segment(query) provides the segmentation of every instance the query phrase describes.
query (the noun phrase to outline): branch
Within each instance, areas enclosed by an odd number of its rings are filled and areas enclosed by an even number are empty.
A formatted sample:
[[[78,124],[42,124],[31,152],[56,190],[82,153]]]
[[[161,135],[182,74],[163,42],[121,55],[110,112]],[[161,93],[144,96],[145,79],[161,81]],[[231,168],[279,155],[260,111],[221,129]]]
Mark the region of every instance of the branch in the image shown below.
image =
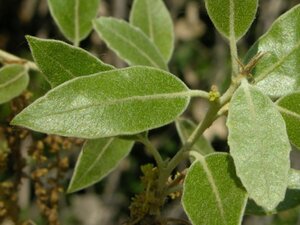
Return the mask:
[[[39,71],[40,71],[36,64],[34,62],[24,59],[18,57],[12,54],[2,50],[0,50],[0,62],[2,62],[4,64],[21,64],[27,67],[32,70]]]

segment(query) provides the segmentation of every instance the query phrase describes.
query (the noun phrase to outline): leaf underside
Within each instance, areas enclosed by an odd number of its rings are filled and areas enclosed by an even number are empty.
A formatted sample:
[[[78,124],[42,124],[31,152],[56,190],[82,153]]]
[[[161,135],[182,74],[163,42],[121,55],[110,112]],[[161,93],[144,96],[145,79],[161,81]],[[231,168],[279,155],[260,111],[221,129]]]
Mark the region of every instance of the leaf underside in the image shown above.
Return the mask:
[[[288,173],[290,165],[289,154],[291,149],[286,131],[284,120],[271,100],[256,88],[249,85],[245,79],[234,94],[230,104],[227,123],[229,131],[228,141],[230,148],[230,152],[234,160],[238,176],[239,176],[249,195],[255,202],[268,210],[273,210],[284,198],[287,186],[288,178]]]
[[[251,48],[247,54],[245,60],[247,62],[258,52],[266,53],[262,59],[259,62],[253,72],[254,77],[258,81],[257,86],[262,92],[272,97],[277,98],[285,95],[300,89],[300,65],[299,61],[300,55],[300,36],[298,35],[300,31],[300,5],[296,6],[278,18],[271,27]]]
[[[149,38],[139,29],[128,23],[124,21],[113,18],[107,18],[103,17],[94,21],[94,27],[97,32],[100,36],[106,43],[109,47],[117,53],[119,57],[126,61],[130,65],[141,65],[154,67],[163,69],[167,71],[167,65],[161,54],[157,48]]]

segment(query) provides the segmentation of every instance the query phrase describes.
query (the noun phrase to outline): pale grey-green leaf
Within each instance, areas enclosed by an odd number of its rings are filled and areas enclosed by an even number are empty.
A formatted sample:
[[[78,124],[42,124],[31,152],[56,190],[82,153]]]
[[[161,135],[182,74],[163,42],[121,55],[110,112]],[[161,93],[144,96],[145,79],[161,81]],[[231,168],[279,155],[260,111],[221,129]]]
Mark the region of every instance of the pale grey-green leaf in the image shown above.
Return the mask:
[[[245,34],[254,20],[257,9],[258,4],[258,0],[205,0],[207,10],[209,15],[211,19],[218,31],[228,38],[233,37],[238,40]]]
[[[16,65],[9,65],[5,66],[0,69],[0,104],[7,102],[14,98],[18,96],[27,88],[29,81],[29,76],[25,67],[24,66],[15,64]]]
[[[288,185],[289,189],[296,189],[300,190],[300,172],[299,170],[291,169],[289,172],[289,181]]]
[[[34,130],[42,132],[66,136],[72,136],[93,139],[103,137],[134,134],[165,125],[175,120],[186,108],[190,99],[190,91],[180,80],[170,73],[157,69],[149,67],[136,66],[123,69],[109,71],[83,77],[79,77],[66,82],[50,91],[25,109],[13,119],[12,124],[27,127]]]
[[[78,158],[71,182],[68,189],[68,192],[74,192],[92,185],[104,178],[107,175],[114,169],[115,169],[122,159],[126,157],[129,153],[132,147],[133,147],[134,141],[126,140],[119,139],[119,138],[112,137],[110,138],[106,138],[91,140],[86,141],[80,154]]]
[[[86,51],[80,48],[74,47],[61,41],[40,39],[30,36],[26,36],[29,43],[33,57],[39,68],[41,70],[52,87],[54,87],[74,78],[80,76],[88,75],[96,73],[113,69],[113,67],[109,65],[104,63]]]
[[[283,97],[277,101],[278,108],[284,119],[287,127],[287,131],[291,142],[299,151],[300,149],[300,91],[296,92],[295,92]]]
[[[220,153],[213,153],[204,158],[200,158],[192,164],[188,171],[187,175],[185,179],[182,200],[185,211],[194,225],[240,225],[242,221],[243,215],[247,200],[247,194],[241,183],[236,175],[233,160],[228,154]]]
[[[300,89],[300,63],[298,63],[300,56],[300,38],[299,34],[300,30],[300,5],[298,5],[277,19],[270,28],[251,48],[247,54],[245,61],[249,61],[257,52],[262,52],[267,54],[260,60],[253,73],[257,82],[258,80],[257,87],[264,93],[273,97],[279,97]]]
[[[229,131],[228,141],[230,148],[230,152],[233,157],[238,175],[250,196],[259,205],[269,210],[274,209],[284,198],[288,181],[288,173],[290,165],[289,154],[291,148],[286,131],[285,123],[282,117],[271,100],[257,89],[248,84],[246,80],[243,80],[241,85],[235,93],[230,103],[227,124]]]
[[[189,119],[179,118],[176,121],[176,128],[182,143],[183,144],[185,144],[188,139],[193,132],[196,128],[196,124],[190,120]],[[214,152],[214,150],[210,143],[207,141],[205,137],[201,136],[202,137],[199,137],[193,146],[191,150],[195,151],[201,154],[202,155],[206,155]]]
[[[66,38],[75,43],[77,43],[88,35],[92,29],[92,21],[96,16],[98,11],[100,0],[87,0],[89,1],[83,0],[48,0],[48,4],[50,9],[51,14],[58,26]]]
[[[174,35],[173,24],[172,19],[167,8],[162,0],[135,0],[132,7],[130,17],[130,23],[139,28],[151,39],[158,48],[166,61],[168,62],[172,55],[173,50],[174,46]]]
[[[253,200],[249,199],[246,209],[246,214],[255,215],[268,215],[275,214],[279,212],[294,208],[300,205],[300,190],[298,189],[288,189],[285,196],[285,199],[279,203],[279,204],[275,209],[271,210],[266,210],[256,204]]]
[[[128,23],[124,21],[113,18],[100,18],[94,21],[94,27],[100,36],[112,50],[113,50],[124,60],[130,65],[141,65],[150,66],[167,70],[167,66],[161,54],[157,48],[149,38],[139,29]]]

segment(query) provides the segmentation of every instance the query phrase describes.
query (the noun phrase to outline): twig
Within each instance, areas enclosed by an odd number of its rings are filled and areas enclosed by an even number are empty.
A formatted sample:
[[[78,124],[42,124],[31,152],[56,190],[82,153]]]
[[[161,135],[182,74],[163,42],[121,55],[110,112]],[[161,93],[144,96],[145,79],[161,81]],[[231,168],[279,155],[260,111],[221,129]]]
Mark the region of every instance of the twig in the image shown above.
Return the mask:
[[[39,71],[40,71],[36,64],[34,62],[24,59],[18,57],[12,54],[2,50],[0,50],[0,62],[2,62],[4,64],[21,64],[27,67],[32,70]]]

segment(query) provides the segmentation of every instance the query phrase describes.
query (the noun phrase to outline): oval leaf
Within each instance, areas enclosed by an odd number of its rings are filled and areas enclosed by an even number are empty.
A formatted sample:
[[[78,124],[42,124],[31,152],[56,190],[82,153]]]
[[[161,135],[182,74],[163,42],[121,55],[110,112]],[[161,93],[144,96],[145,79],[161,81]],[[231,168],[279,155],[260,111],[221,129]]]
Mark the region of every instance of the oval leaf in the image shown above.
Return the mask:
[[[170,14],[162,0],[135,0],[132,7],[130,17],[130,23],[135,26],[140,28],[154,43],[160,51],[166,62],[168,62],[171,57],[173,51],[174,45],[174,36],[173,23]]]
[[[190,120],[181,118],[180,118],[176,120],[176,128],[182,143],[183,144],[185,144],[188,139],[193,132],[196,128],[196,124]],[[202,155],[206,155],[214,152],[214,150],[210,143],[204,138],[206,137],[200,136],[202,137],[198,138],[196,142],[193,146],[191,150],[199,153]]]
[[[258,4],[258,0],[224,0],[220,1],[212,0],[205,0],[206,6],[209,16],[214,24],[214,25],[218,30],[223,35],[228,38],[232,37],[237,40],[241,38],[247,31],[254,20],[257,9]]]
[[[32,104],[15,117],[11,124],[24,126],[37,131],[65,136],[72,136],[92,139],[102,137],[135,134],[150,129],[162,126],[171,122],[185,110],[189,101],[189,91],[185,85],[177,78],[171,74],[154,68],[137,66],[124,69],[109,71],[89,76],[76,78],[61,85],[53,89],[44,96]]]
[[[300,150],[300,90],[299,92],[293,93],[283,97],[277,102],[278,108],[282,115],[285,121],[287,128],[287,130],[291,143],[295,145],[298,150]]]
[[[189,169],[185,179],[182,200],[185,211],[194,225],[199,225],[203,224],[208,225],[237,225],[241,224],[247,200],[247,194],[235,173],[235,168],[232,159],[228,154],[219,153],[209,155],[204,158],[196,160]]]
[[[66,38],[73,42],[77,44],[81,40],[85,38],[89,34],[92,29],[92,20],[96,17],[99,6],[100,0],[62,0],[48,0],[48,4],[50,9],[51,14],[58,26]]]
[[[110,172],[117,167],[118,163],[124,158],[128,155],[132,147],[133,147],[134,141],[124,140],[117,138],[111,137],[113,138],[105,138],[101,139],[89,140],[85,143],[77,161],[70,185],[69,184],[68,192],[74,192],[87,187],[99,181],[105,177]]]
[[[273,97],[279,97],[300,89],[300,64],[294,62],[298,62],[300,57],[300,36],[298,35],[300,31],[300,5],[298,5],[277,19],[267,33],[260,38],[251,48],[247,54],[246,61],[248,61],[258,52],[267,53],[259,62],[254,72],[255,79],[258,81],[257,86],[263,93]]]
[[[109,65],[105,64],[95,57],[86,51],[80,48],[74,47],[70,45],[60,41],[52,40],[45,40],[29,36],[27,36],[31,51],[35,61],[40,69],[46,77],[51,86],[54,87],[69,80],[79,76],[88,75],[99,72],[113,69],[113,67]]]
[[[143,32],[139,29],[124,21],[112,18],[100,18],[94,21],[94,28],[109,47],[113,50],[123,59],[130,65],[141,65],[150,66],[167,70],[167,66],[161,54],[157,48]]]
[[[250,86],[245,79],[235,93],[230,103],[227,124],[229,131],[228,141],[230,148],[230,152],[235,162],[237,173],[249,194],[250,198],[254,199],[257,204],[269,210],[274,209],[284,198],[288,181],[288,173],[290,165],[289,154],[291,149],[286,131],[284,120],[271,100],[254,87]]]
[[[14,98],[18,96],[27,88],[29,81],[29,76],[25,67],[21,65],[9,65],[2,67],[0,70],[0,104],[7,102]]]

